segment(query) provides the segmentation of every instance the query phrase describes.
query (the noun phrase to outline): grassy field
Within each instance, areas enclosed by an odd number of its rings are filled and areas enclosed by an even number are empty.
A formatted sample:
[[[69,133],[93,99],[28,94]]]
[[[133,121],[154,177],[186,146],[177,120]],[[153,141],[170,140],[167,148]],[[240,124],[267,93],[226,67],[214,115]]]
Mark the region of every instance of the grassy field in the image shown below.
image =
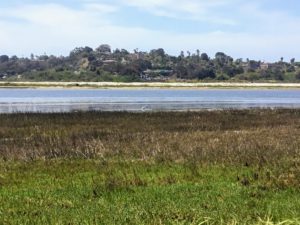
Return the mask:
[[[102,113],[98,112],[63,114],[22,114],[0,115],[0,224],[300,224],[300,110],[230,110],[220,111],[153,113]]]

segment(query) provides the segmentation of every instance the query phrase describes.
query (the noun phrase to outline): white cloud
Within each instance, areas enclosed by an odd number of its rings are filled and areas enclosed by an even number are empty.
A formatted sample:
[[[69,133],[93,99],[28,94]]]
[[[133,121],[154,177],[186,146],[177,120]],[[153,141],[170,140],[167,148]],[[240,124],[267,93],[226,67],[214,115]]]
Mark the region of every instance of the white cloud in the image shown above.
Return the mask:
[[[288,59],[293,57],[300,58],[300,48],[296,44],[300,38],[300,31],[295,25],[300,20],[287,15],[282,12],[272,12],[277,16],[273,20],[279,24],[280,28],[276,29],[272,25],[272,18],[268,18],[259,7],[247,7],[241,8],[241,12],[245,15],[253,15],[258,32],[240,31],[231,32],[227,31],[211,32],[202,32],[190,34],[181,32],[161,31],[138,27],[123,26],[119,26],[113,23],[109,20],[109,16],[118,12],[118,10],[122,10],[121,6],[97,4],[89,2],[76,9],[57,4],[25,5],[14,8],[0,9],[3,12],[0,18],[0,54],[19,55],[29,56],[32,51],[35,54],[42,54],[45,52],[49,54],[64,55],[68,54],[73,48],[80,46],[90,46],[94,48],[103,43],[111,44],[113,48],[126,48],[130,50],[137,48],[145,50],[161,47],[172,54],[178,54],[182,50],[187,50],[194,51],[199,48],[202,52],[208,52],[212,57],[216,51],[222,51],[235,57],[252,58],[264,60],[277,60],[282,56]],[[168,2],[173,2],[176,0],[153,0],[154,6],[159,6]],[[222,1],[212,1],[217,5],[222,3]],[[145,0],[145,4],[149,3],[151,1]],[[186,11],[190,9],[182,9]]]
[[[234,4],[237,0],[212,0],[208,1],[204,0],[187,0],[183,1],[173,0],[142,0],[144,1],[136,0],[121,0],[123,4],[131,6],[136,7],[149,12],[155,15],[173,18],[182,19],[195,20],[221,24],[231,25],[235,25],[236,21],[230,18],[222,16],[217,14],[215,10],[223,6],[230,6]]]
[[[94,17],[101,17],[103,23],[104,19],[104,15],[115,12],[118,10],[115,6],[103,4],[88,3],[83,5],[83,9],[79,9],[75,10],[65,6],[57,4],[26,5],[24,5],[14,8],[4,9],[1,17],[6,17],[21,20],[34,24],[38,24],[46,26],[55,26],[66,25],[73,26],[77,24],[80,25],[83,23],[95,23]]]
[[[70,50],[79,45],[92,44],[96,36],[101,43],[101,34],[97,31],[110,24],[110,21],[105,18],[110,13],[116,12],[117,8],[113,6],[101,4],[86,4],[80,9],[74,9],[58,4],[40,4],[38,5],[22,5],[14,8],[10,8],[3,10],[2,18],[7,18],[0,20],[0,52],[8,52],[8,54],[14,54],[25,55],[31,52],[42,54],[46,51],[47,53],[67,54],[66,48]]]

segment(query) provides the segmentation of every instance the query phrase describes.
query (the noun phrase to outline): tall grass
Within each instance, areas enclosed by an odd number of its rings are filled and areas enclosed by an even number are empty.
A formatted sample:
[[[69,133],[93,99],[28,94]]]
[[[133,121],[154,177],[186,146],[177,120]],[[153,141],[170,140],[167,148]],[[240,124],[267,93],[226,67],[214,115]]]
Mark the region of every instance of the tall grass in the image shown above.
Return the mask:
[[[300,110],[269,110],[239,110],[156,113],[106,113],[98,112],[55,114],[0,114],[0,224],[165,224],[269,224],[299,224],[300,214]]]
[[[58,114],[16,114],[0,115],[0,159],[5,160],[26,160],[60,158],[108,158],[121,157],[125,159],[132,160],[175,161],[177,162],[192,161],[203,164],[213,164],[217,163],[235,165],[245,164],[254,165],[275,164],[287,160],[298,164],[300,152],[300,110],[247,110],[241,111],[230,110],[226,111],[220,111],[153,113],[136,114],[132,113],[103,113],[99,112]]]

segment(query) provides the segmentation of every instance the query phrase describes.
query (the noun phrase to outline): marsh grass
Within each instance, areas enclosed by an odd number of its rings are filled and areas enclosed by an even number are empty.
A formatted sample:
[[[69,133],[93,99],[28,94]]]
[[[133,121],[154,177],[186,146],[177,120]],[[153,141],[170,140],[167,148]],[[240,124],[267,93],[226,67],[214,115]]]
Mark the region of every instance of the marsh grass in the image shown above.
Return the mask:
[[[299,224],[300,214],[300,110],[238,110],[158,113],[103,113],[99,112],[56,114],[14,114],[0,115],[0,224],[263,224]]]
[[[214,165],[222,166],[251,167],[257,170],[257,179],[269,180],[269,183],[279,186],[300,186],[300,110],[238,110],[216,111],[156,113],[127,113],[123,112],[109,113],[98,112],[57,114],[14,114],[0,115],[0,159],[6,161],[17,160],[26,161],[60,159],[96,159],[104,161],[133,162],[138,161],[153,163],[179,163],[183,164],[197,175],[197,168]],[[251,178],[244,177],[240,180],[246,184],[250,182]],[[272,171],[265,172],[266,168],[272,168]]]
[[[22,114],[0,115],[0,157],[4,160],[10,160],[17,159],[26,160],[62,158],[100,158],[123,157],[127,159],[142,160],[173,161],[188,161],[192,160],[203,163],[241,164],[245,163],[258,165],[263,164],[275,164],[285,159],[295,159],[299,156],[300,142],[299,138],[300,130],[300,110],[254,110],[236,111],[210,111],[181,113],[145,113],[141,114],[129,113],[101,113],[97,112],[61,114]]]
[[[264,180],[257,180],[253,177],[256,172],[254,168],[242,167],[229,167],[215,166],[197,167],[197,172],[183,164],[168,163],[126,162],[111,161],[104,163],[100,160],[47,160],[49,161],[21,162],[3,162],[1,168],[2,178],[0,188],[0,223],[7,224],[269,224],[299,224],[300,196],[299,190],[292,187],[281,189],[274,187],[262,187]],[[252,180],[246,185],[236,178],[240,175]]]

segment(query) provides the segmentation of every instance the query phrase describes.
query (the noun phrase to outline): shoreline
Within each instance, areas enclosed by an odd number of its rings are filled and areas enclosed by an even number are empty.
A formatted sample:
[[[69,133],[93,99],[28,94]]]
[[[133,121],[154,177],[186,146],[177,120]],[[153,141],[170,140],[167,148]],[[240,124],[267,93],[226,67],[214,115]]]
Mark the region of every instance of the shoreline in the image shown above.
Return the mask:
[[[177,82],[169,83],[159,82],[155,83],[153,82],[149,83],[145,82],[120,83],[114,82],[8,82],[2,81],[0,84],[0,88],[17,88],[15,87],[22,88],[285,88],[292,88],[296,89],[300,88],[300,83],[236,83],[218,82],[214,83],[214,82],[193,83]]]

